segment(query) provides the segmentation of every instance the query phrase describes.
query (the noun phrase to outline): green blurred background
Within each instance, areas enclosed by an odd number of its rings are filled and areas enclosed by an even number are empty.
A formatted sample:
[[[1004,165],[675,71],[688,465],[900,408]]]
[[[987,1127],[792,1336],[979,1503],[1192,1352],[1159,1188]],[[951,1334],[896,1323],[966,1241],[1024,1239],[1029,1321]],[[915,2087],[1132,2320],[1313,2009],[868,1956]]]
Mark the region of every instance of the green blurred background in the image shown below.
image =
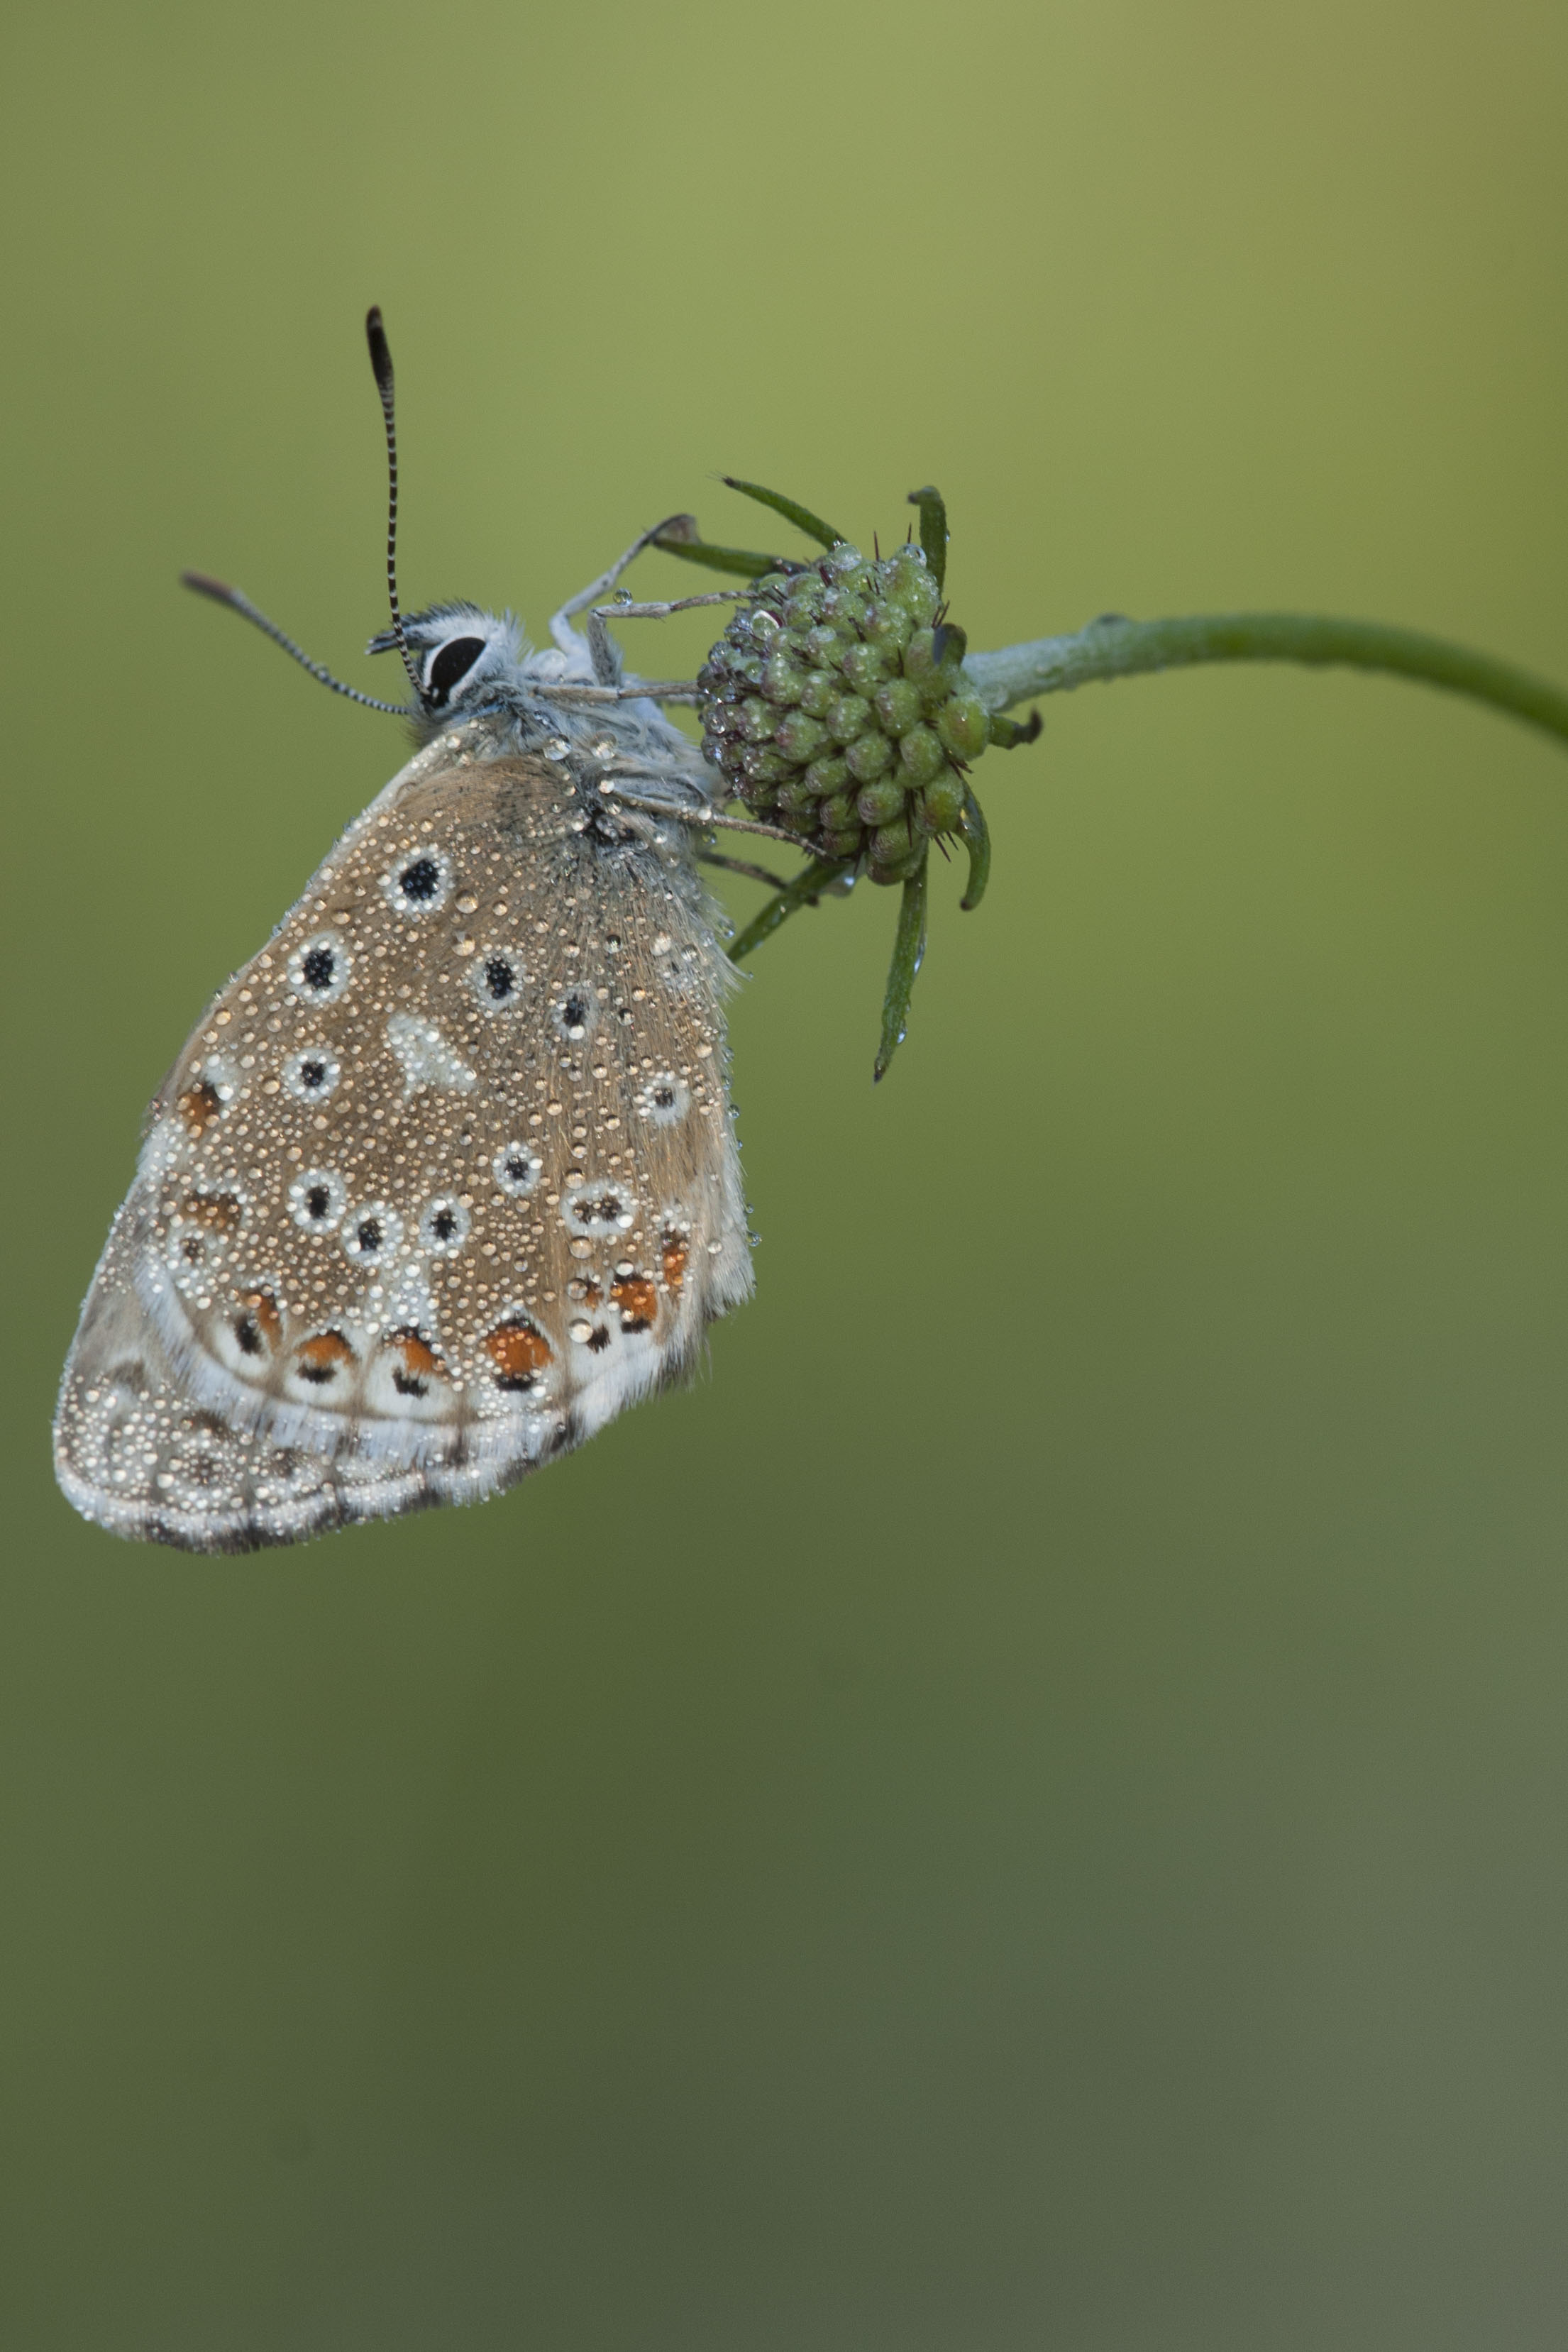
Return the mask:
[[[5,86],[9,1150],[8,1555],[0,1627],[2,2341],[19,2349],[658,2352],[1556,2347],[1568,2296],[1568,761],[1520,727],[1393,683],[1282,672],[1190,674],[1060,699],[1037,750],[985,762],[996,877],[974,917],[942,878],[910,1038],[886,1086],[869,1087],[891,895],[801,919],[759,955],[733,1029],[760,1293],[713,1337],[711,1379],[628,1419],[506,1501],[216,1565],[115,1544],[58,1499],[46,1444],[57,1370],[152,1092],[196,1012],[401,757],[395,729],[328,698],[174,579],[190,562],[235,577],[321,657],[386,690],[357,649],[380,619],[381,446],[360,318],[385,305],[403,396],[406,594],[512,602],[534,625],[645,522],[690,506],[712,536],[756,535],[719,470],[779,482],[860,532],[901,533],[915,483],[948,493],[955,611],[981,646],[1124,612],[1296,605],[1425,625],[1568,677],[1568,22],[1544,1],[1060,0],[843,6],[131,6],[89,4],[13,19]],[[697,584],[667,558],[635,575],[647,593]]]

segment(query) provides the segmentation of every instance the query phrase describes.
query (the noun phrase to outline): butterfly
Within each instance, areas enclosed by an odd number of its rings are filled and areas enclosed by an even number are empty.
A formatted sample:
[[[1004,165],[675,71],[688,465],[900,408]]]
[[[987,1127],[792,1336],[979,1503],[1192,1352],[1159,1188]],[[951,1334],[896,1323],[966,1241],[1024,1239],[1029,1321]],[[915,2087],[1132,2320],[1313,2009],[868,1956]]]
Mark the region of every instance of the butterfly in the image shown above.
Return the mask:
[[[411,704],[376,703],[324,672],[237,591],[194,573],[187,583],[242,612],[335,690],[410,719],[420,748],[337,843],[268,941],[208,1005],[150,1108],[132,1186],[112,1225],[65,1369],[55,1427],[56,1475],[71,1504],[112,1533],[214,1553],[295,1541],[342,1524],[497,1495],[692,1365],[709,1322],[751,1294],[753,1274],[727,1076],[724,997],[733,976],[694,848],[712,815],[713,778],[695,746],[620,667],[596,605],[653,531],[552,619],[548,646],[531,650],[515,618],[457,602],[403,616],[395,576],[397,478],[391,359],[378,310],[366,326],[384,415],[391,479],[387,564],[393,623],[370,646],[403,657]]]

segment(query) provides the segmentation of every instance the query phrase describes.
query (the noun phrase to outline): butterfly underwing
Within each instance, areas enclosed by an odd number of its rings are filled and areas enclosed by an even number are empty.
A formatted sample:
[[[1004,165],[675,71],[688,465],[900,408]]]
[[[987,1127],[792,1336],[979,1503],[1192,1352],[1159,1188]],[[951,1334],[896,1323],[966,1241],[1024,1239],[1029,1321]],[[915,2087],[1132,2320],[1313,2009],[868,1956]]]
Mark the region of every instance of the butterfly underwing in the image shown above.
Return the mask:
[[[510,619],[447,605],[397,625],[413,656],[423,747],[343,835],[268,942],[211,1003],[152,1106],[134,1183],[111,1228],[66,1367],[56,1424],[57,1475],[75,1507],[112,1532],[215,1553],[293,1541],[342,1524],[499,1493],[691,1365],[708,1322],[751,1292],[750,1250],[727,1086],[723,996],[731,973],[691,847],[713,781],[695,747],[651,700],[570,698],[605,667],[559,615],[552,646],[530,654]]]

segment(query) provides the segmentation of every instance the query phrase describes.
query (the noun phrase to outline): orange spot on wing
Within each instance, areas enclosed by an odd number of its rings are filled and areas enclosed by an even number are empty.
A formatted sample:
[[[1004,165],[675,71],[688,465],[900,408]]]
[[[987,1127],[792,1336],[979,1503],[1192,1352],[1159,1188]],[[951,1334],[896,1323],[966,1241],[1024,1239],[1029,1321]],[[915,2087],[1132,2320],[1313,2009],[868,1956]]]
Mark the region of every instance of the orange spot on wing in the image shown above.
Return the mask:
[[[209,1126],[216,1122],[221,1108],[216,1088],[208,1080],[202,1080],[181,1095],[176,1106],[195,1139],[199,1139]]]
[[[483,1344],[496,1367],[499,1385],[506,1389],[527,1390],[552,1360],[552,1352],[547,1340],[531,1322],[520,1316],[504,1321],[488,1335]]]
[[[268,1292],[248,1293],[242,1301],[269,1349],[275,1348],[281,1336],[282,1323],[280,1312],[275,1299]]]
[[[667,1286],[675,1297],[680,1297],[685,1272],[689,1257],[689,1245],[685,1237],[678,1233],[670,1232],[664,1234],[661,1250],[662,1271]]]
[[[209,1234],[221,1236],[232,1234],[240,1225],[243,1213],[239,1203],[232,1195],[191,1193],[180,1202],[179,1214],[183,1222],[198,1227]]]
[[[243,1353],[253,1358],[269,1356],[276,1349],[281,1335],[282,1320],[276,1302],[269,1293],[257,1291],[243,1297],[233,1324],[235,1337]]]
[[[610,1301],[620,1309],[623,1329],[635,1331],[647,1328],[655,1318],[658,1309],[658,1290],[653,1279],[639,1276],[618,1280],[611,1286]]]
[[[348,1342],[338,1332],[327,1332],[302,1342],[296,1352],[297,1361],[307,1377],[325,1378],[343,1364],[353,1360],[353,1352]]]
[[[391,1344],[401,1356],[405,1370],[411,1378],[423,1379],[441,1376],[441,1365],[435,1352],[416,1330],[396,1334]]]

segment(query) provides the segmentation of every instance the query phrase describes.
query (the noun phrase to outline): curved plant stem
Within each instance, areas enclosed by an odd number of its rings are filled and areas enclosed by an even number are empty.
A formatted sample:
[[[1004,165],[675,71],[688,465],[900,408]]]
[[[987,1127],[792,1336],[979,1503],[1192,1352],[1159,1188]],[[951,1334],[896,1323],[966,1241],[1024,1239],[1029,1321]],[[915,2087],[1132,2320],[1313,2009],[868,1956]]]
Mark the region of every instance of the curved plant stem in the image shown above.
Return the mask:
[[[1471,698],[1533,725],[1568,745],[1568,692],[1507,663],[1415,631],[1375,623],[1290,614],[1238,614],[1192,616],[1142,622],[1110,615],[1070,635],[1048,637],[966,656],[964,667],[989,709],[998,711],[1030,698],[1141,673],[1215,661],[1289,661],[1313,666],[1348,666],[1398,675]]]

